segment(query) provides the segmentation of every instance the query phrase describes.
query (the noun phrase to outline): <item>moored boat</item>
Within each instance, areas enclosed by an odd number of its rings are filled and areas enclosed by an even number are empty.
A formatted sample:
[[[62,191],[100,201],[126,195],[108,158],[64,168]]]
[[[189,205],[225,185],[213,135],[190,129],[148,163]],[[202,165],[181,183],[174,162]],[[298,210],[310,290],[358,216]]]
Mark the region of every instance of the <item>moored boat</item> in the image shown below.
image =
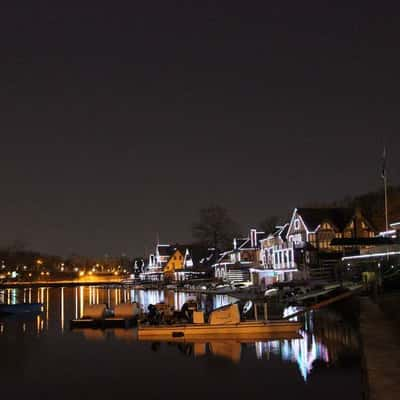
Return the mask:
[[[134,303],[122,303],[115,306],[114,309],[107,309],[107,305],[103,304],[87,305],[84,310],[84,315],[80,318],[71,320],[70,325],[71,329],[80,328],[129,328],[136,324],[137,319],[140,313],[140,309],[137,303],[133,302]]]
[[[237,304],[233,304],[214,311],[210,315],[208,322],[204,322],[204,313],[201,311],[194,311],[192,322],[180,324],[150,325],[139,323],[138,328],[138,335],[139,339],[152,337],[156,338],[165,337],[174,338],[179,337],[190,338],[194,338],[198,337],[205,338],[231,337],[252,336],[256,337],[268,334],[298,334],[302,323],[284,320],[264,320],[240,321],[240,316],[239,309]]]

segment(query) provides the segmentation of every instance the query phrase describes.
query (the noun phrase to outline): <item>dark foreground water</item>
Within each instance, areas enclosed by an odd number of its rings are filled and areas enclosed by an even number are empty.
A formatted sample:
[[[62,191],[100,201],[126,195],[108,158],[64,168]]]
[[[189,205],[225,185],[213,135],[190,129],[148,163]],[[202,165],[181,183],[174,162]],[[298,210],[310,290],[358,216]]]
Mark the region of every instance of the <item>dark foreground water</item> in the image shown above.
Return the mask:
[[[70,330],[69,320],[81,316],[86,304],[106,303],[112,305],[122,302],[137,301],[145,307],[163,300],[180,309],[188,295],[170,292],[142,291],[118,288],[82,287],[72,288],[0,289],[0,303],[43,302],[46,308],[42,315],[24,320],[0,317],[0,373],[1,395],[3,399],[81,399],[149,398],[204,399],[321,399],[362,399],[362,389],[357,324],[349,317],[334,309],[315,312],[306,316],[300,339],[242,343],[233,340],[189,343],[181,342],[165,343],[137,342],[135,329],[93,330]],[[200,297],[198,299],[204,307],[218,307],[233,301],[227,296]]]

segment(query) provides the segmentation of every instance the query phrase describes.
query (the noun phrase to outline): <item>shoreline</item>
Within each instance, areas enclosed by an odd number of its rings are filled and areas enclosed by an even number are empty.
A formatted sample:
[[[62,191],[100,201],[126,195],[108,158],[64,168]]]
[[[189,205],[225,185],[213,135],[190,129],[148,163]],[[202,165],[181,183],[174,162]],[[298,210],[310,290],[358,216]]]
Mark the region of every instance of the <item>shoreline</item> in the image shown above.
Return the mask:
[[[85,285],[85,286],[106,285],[122,285],[121,280],[89,281],[84,281],[68,280],[63,281],[46,281],[24,282],[20,282],[0,283],[0,289],[15,288],[38,287],[71,287]]]
[[[360,331],[363,356],[363,367],[366,381],[367,397],[368,400],[388,400],[400,397],[400,382],[398,378],[400,375],[400,365],[399,367],[400,353],[399,340],[396,334],[394,323],[389,319],[385,315],[381,308],[369,298],[365,297],[360,297]]]

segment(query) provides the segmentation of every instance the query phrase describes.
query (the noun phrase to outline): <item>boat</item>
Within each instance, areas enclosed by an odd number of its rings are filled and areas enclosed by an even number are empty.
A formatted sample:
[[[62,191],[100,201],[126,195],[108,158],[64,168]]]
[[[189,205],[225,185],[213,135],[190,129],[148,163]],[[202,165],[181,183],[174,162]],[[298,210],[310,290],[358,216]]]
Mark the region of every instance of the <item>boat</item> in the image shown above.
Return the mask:
[[[19,303],[17,304],[0,304],[0,314],[3,315],[12,315],[21,314],[36,313],[40,313],[44,311],[44,307],[42,303]]]
[[[268,297],[277,296],[279,293],[279,289],[275,288],[273,288],[266,290],[264,293],[264,297]]]
[[[219,284],[221,285],[217,285],[213,291],[214,293],[219,294],[228,294],[233,292],[234,290],[235,292],[235,288],[229,284]]]
[[[261,337],[267,334],[297,334],[301,327],[301,323],[287,320],[259,320],[241,321],[238,304],[235,303],[213,311],[210,315],[208,322],[204,322],[204,313],[201,311],[193,311],[192,321],[180,324],[158,324],[160,325],[138,323],[138,336],[139,340],[145,338],[200,338],[211,338],[234,337],[236,338],[253,336],[254,337]]]
[[[87,305],[84,310],[82,318],[74,319],[70,321],[71,329],[80,328],[127,328],[131,327],[135,324],[140,313],[140,309],[137,303],[122,303],[115,306],[114,309],[108,309],[105,304]]]
[[[138,284],[138,279],[134,278],[126,278],[128,279],[123,279],[119,282],[123,285],[129,285],[129,286]]]

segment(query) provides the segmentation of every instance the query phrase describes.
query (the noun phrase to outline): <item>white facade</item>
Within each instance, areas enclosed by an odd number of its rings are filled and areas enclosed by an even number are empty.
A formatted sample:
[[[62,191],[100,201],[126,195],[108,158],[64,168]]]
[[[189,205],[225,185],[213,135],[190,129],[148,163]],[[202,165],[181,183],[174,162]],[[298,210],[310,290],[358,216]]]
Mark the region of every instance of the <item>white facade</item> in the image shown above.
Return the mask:
[[[255,229],[251,229],[247,238],[235,238],[233,241],[233,249],[220,254],[218,261],[213,265],[215,278],[230,281],[247,281],[250,277],[250,267],[259,267],[261,263],[260,260],[260,238],[265,232],[259,232]]]
[[[281,281],[293,280],[293,273],[298,271],[294,258],[294,241],[286,241],[286,234],[290,224],[285,225],[277,228],[277,231],[270,235],[265,239],[261,241],[261,255],[262,267],[267,270],[273,270],[276,280]]]

